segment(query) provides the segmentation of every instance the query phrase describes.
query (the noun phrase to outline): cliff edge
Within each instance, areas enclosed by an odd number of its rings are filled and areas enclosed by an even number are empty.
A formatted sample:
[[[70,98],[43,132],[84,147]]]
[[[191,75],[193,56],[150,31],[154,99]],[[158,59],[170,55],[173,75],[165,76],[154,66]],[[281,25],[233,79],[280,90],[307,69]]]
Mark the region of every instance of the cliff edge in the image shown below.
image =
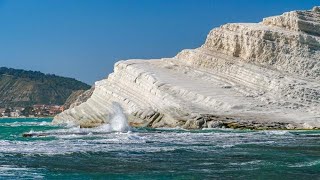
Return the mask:
[[[288,12],[278,16],[265,18],[261,23],[236,23],[224,25],[211,31],[203,45],[196,49],[184,50],[172,58],[149,60],[134,60],[120,61],[115,64],[114,72],[106,79],[96,82],[93,93],[87,101],[68,110],[54,117],[53,123],[76,123],[83,127],[90,127],[109,122],[108,115],[112,111],[111,106],[112,102],[118,102],[123,108],[132,126],[198,128],[226,127],[233,128],[266,129],[309,129],[320,128],[320,8],[315,6],[312,10]]]

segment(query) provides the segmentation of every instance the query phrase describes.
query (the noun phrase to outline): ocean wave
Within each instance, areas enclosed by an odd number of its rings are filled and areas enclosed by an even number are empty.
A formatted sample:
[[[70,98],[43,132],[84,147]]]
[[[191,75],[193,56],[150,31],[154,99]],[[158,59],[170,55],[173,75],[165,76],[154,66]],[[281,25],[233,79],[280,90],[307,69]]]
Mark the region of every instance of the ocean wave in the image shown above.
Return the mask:
[[[53,137],[65,139],[72,138],[78,138],[90,136],[92,137],[97,136],[101,136],[107,134],[113,133],[114,134],[126,134],[131,133],[131,131],[125,132],[115,132],[112,130],[108,124],[94,128],[87,128],[73,127],[60,129],[41,131],[35,131],[31,130],[31,131],[25,133],[24,135],[28,137]]]
[[[313,166],[320,165],[320,160],[316,160],[314,161],[304,162],[291,165],[287,166],[290,167],[298,168],[303,167],[309,167]]]
[[[177,127],[171,128],[161,127],[159,128],[155,128],[156,130],[169,131],[174,131],[178,130],[185,131],[190,131],[190,130],[182,128],[183,127]]]
[[[285,136],[283,135],[288,136],[292,136],[293,134],[286,130],[267,130],[260,132],[266,135],[270,135],[281,136]]]
[[[202,153],[217,151],[227,151],[232,148],[245,148],[254,146],[242,146],[245,145],[255,145],[259,146],[272,145],[286,145],[297,138],[283,138],[283,136],[292,135],[287,131],[219,131],[215,130],[211,131],[179,131],[173,131],[159,130],[133,129],[133,131],[123,132],[115,132],[111,130],[108,124],[102,126],[94,128],[81,128],[77,126],[68,128],[64,127],[57,129],[42,131],[30,131],[25,134],[32,135],[26,137],[34,137],[27,141],[19,139],[14,141],[0,140],[0,153],[12,153],[31,154],[50,155],[74,153],[103,152],[129,151],[144,152],[157,152],[156,148],[162,151],[184,150]],[[169,149],[163,149],[164,146],[170,146]]]
[[[22,122],[14,121],[16,122],[6,123],[0,123],[0,128],[1,126],[4,127],[12,127],[27,126],[54,126],[51,123],[51,122],[44,121],[40,122]]]
[[[252,161],[243,162],[235,163],[233,162],[229,163],[230,165],[237,166],[242,166],[255,165],[259,165],[263,164],[263,161],[261,160],[254,160]]]
[[[28,168],[15,166],[9,165],[0,165],[0,178],[11,178],[15,179],[17,177],[21,178],[34,179],[42,179],[44,178],[44,174],[37,172],[41,169]]]

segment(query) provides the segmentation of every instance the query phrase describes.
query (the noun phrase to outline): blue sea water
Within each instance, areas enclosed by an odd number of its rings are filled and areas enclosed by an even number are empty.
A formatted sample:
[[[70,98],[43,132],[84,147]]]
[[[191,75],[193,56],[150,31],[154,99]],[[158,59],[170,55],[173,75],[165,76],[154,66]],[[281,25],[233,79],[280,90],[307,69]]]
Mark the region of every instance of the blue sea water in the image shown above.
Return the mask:
[[[0,119],[0,179],[320,179],[320,131],[261,131],[214,129],[191,131],[179,129],[133,129],[129,133],[110,132],[104,128],[82,129],[75,127],[54,126],[50,124],[52,119]],[[22,137],[23,133],[31,133],[39,136],[26,138]]]

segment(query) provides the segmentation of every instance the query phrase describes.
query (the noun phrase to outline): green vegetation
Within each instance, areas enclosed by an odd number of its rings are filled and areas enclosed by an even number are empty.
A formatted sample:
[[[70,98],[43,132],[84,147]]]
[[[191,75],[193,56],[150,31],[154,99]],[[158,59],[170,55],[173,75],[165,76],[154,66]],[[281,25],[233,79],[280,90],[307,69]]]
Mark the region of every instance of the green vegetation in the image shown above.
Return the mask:
[[[27,106],[29,107],[27,107],[21,112],[23,116],[29,117],[31,115],[35,115],[35,112],[33,107]]]
[[[71,94],[73,92],[79,90],[86,90],[90,88],[90,86],[82,82],[76,80],[72,78],[67,78],[58,76],[51,74],[46,74],[36,71],[32,71],[18,70],[10,68],[0,67],[0,107],[22,107],[31,106],[35,104],[53,104],[62,105]]]

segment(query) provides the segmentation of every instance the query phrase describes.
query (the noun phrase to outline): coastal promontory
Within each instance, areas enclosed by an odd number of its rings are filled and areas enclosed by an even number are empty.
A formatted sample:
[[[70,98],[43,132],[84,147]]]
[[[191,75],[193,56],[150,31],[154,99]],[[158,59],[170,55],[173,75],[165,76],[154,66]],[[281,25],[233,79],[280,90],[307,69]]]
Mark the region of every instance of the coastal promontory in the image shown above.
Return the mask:
[[[309,129],[320,128],[320,13],[319,6],[309,10],[287,12],[281,15],[265,18],[259,23],[238,23],[226,24],[212,30],[208,35],[204,44],[200,48],[183,50],[174,57],[170,58],[144,60],[138,59],[120,61],[114,65],[114,72],[104,79],[95,83],[94,89],[90,97],[79,103],[55,117],[53,123],[74,123],[84,127],[92,127],[109,122],[109,114],[113,114],[112,103],[117,102],[122,106],[132,126],[157,127],[178,127],[190,129],[223,127],[230,128],[271,129]]]

